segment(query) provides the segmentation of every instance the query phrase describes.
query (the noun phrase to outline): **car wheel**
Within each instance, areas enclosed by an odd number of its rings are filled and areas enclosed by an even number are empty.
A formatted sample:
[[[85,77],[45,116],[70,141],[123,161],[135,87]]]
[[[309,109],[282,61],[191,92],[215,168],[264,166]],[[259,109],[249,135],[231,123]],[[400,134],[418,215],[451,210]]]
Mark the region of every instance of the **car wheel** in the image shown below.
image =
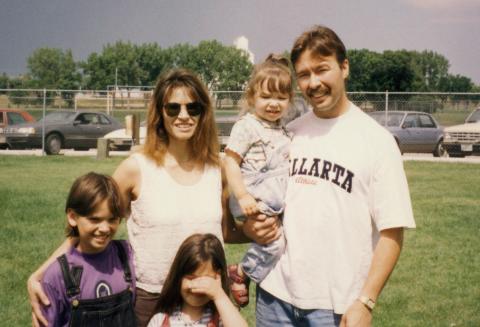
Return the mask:
[[[448,157],[448,154],[443,145],[443,140],[440,140],[436,146],[434,151],[433,152],[433,156],[436,157]]]
[[[47,136],[45,144],[45,150],[47,154],[52,155],[58,155],[62,147],[62,140],[59,134],[51,134]]]

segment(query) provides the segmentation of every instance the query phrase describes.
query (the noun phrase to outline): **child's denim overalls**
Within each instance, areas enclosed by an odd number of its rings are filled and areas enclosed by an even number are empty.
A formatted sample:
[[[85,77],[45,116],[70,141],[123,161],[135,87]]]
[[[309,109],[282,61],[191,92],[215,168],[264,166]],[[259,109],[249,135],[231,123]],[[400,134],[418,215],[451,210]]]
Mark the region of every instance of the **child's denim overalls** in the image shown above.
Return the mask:
[[[71,299],[71,316],[69,324],[70,327],[105,327],[109,326],[122,327],[135,327],[135,316],[133,308],[133,291],[130,287],[119,293],[108,296],[95,299],[88,299],[84,300],[75,298],[80,292],[79,286],[83,269],[81,266],[75,266],[70,270],[65,254],[57,259],[61,266],[67,294]],[[132,278],[127,256],[124,248],[120,242],[113,241],[117,248],[124,272],[124,278],[126,282],[131,283]]]
[[[260,125],[255,127],[255,130],[259,136],[260,141],[266,160],[265,165],[258,171],[248,171],[242,170],[242,176],[247,190],[257,201],[259,211],[269,216],[280,215],[284,209],[284,203],[288,179],[289,167],[288,156],[289,152],[290,140],[266,140],[263,134],[264,128]],[[257,283],[263,280],[273,267],[283,252],[285,247],[285,240],[282,234],[281,238],[267,245],[259,245],[253,242],[242,260],[241,265],[244,271],[251,279]],[[243,213],[235,197],[231,196],[229,200],[229,207],[233,216],[238,219],[242,219]]]

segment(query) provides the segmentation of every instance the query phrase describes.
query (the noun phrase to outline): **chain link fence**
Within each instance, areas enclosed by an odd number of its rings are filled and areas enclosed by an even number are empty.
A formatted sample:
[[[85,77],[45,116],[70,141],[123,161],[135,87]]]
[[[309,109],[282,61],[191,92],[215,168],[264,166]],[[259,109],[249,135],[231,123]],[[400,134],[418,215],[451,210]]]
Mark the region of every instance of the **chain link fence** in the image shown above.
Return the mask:
[[[137,90],[133,89],[100,91],[74,90],[22,89],[0,89],[0,108],[16,108],[26,110],[38,119],[52,111],[65,110],[91,110],[104,112],[123,122],[126,115],[137,114],[141,120],[145,120],[152,90]],[[367,112],[376,111],[386,111],[401,110],[426,112],[432,114],[442,126],[447,126],[462,123],[468,114],[480,105],[480,93],[427,93],[413,92],[409,93],[391,92],[351,92],[347,94],[351,101]],[[215,91],[211,93],[216,116],[230,116],[237,115],[242,106],[243,91]],[[301,94],[297,94],[297,103],[301,97]]]

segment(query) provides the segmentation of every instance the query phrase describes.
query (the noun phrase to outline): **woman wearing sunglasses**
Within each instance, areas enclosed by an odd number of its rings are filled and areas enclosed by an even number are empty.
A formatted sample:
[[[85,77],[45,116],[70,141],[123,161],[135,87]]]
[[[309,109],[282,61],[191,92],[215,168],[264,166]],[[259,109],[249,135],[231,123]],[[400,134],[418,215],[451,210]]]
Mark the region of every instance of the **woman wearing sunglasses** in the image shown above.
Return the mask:
[[[146,326],[153,314],[165,279],[179,245],[189,236],[194,233],[211,233],[222,239],[232,242],[242,242],[247,241],[239,230],[235,232],[233,220],[227,214],[224,206],[226,197],[223,193],[223,181],[219,153],[219,144],[213,110],[208,92],[204,84],[193,74],[181,68],[166,73],[159,78],[150,104],[147,121],[147,134],[145,144],[138,152],[134,153],[119,165],[113,175],[129,207],[130,214],[127,220],[128,235],[134,254],[134,260],[137,283],[135,309],[138,326]],[[34,314],[34,325],[40,317],[37,313],[38,299],[42,299],[40,287],[36,283],[43,273],[41,266],[29,280],[29,291]],[[54,258],[62,253],[63,245],[51,256]]]

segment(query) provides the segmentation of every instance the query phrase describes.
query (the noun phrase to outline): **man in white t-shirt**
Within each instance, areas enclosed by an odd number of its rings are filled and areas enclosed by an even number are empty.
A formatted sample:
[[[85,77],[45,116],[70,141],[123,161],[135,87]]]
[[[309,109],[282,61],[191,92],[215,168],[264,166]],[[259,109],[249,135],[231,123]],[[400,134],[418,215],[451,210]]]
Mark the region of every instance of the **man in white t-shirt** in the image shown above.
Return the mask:
[[[400,152],[391,134],[347,99],[345,82],[350,71],[344,44],[333,31],[323,26],[315,26],[297,39],[291,53],[299,87],[312,107],[311,111],[290,123],[288,127],[294,133],[290,153],[290,171],[283,224],[287,245],[285,252],[273,270],[257,288],[256,326],[370,326],[375,303],[399,257],[402,245],[404,228],[415,228],[409,193]],[[272,222],[270,218],[266,220],[248,219],[244,228],[245,234],[259,242],[264,241]]]

